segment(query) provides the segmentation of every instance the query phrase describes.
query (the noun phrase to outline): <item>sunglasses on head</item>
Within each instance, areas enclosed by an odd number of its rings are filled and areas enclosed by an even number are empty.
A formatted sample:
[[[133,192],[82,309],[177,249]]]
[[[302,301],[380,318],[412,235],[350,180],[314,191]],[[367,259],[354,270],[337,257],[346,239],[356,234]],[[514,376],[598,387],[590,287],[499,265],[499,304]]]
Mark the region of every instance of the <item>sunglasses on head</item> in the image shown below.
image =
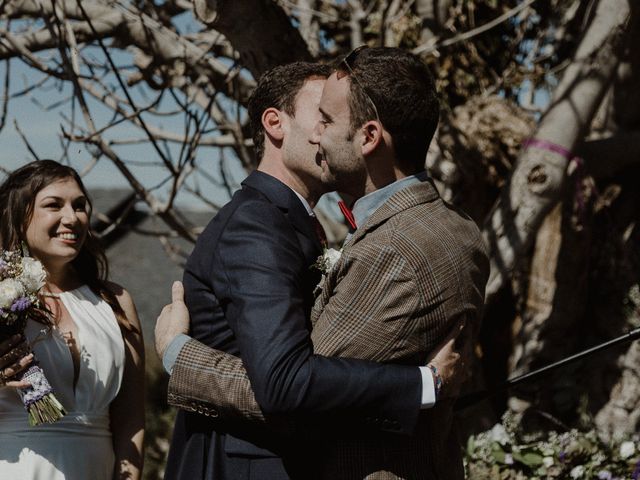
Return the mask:
[[[353,79],[372,106],[375,113],[376,119],[379,123],[382,123],[375,103],[365,88],[359,80],[353,69],[353,66],[357,57],[364,49],[369,48],[367,45],[361,45],[353,50],[343,58],[339,65],[337,73],[337,78],[340,79],[344,77],[339,73],[345,73],[349,75],[351,79]],[[339,68],[343,68],[347,72],[341,72]]]

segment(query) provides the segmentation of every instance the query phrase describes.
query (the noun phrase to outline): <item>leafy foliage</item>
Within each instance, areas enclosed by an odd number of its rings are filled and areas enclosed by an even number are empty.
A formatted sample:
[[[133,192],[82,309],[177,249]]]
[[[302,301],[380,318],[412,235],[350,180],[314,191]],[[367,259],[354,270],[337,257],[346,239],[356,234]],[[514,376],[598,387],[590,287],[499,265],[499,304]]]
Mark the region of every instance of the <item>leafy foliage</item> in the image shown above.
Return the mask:
[[[469,437],[465,454],[465,465],[468,477],[473,479],[522,480],[526,479],[535,480],[560,478],[583,479],[621,480],[630,478],[637,480],[640,476],[640,436],[606,442],[601,440],[594,429],[583,431],[575,429],[560,433],[555,431],[541,432],[534,439],[522,434],[513,414],[508,412],[502,417],[502,422],[495,425],[491,430]]]

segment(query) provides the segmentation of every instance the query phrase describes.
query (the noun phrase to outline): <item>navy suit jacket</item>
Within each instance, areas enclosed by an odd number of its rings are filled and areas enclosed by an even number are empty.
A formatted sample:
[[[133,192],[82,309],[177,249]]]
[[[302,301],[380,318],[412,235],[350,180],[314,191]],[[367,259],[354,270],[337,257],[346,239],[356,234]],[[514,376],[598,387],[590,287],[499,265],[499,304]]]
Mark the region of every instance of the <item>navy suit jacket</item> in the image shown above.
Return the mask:
[[[313,290],[320,280],[320,273],[311,267],[321,252],[321,247],[308,213],[293,191],[274,177],[257,171],[247,178],[228,204],[223,207],[200,236],[188,261],[184,276],[185,298],[191,317],[191,336],[207,345],[241,357],[251,381],[257,400],[266,413],[291,413],[320,418],[329,411],[336,419],[342,414],[349,418],[394,417],[406,431],[410,431],[417,421],[420,385],[418,368],[396,365],[380,365],[369,361],[314,356],[310,339],[310,312],[313,305]],[[313,448],[304,438],[279,435],[251,423],[234,423],[181,410],[177,417],[165,478],[265,479],[312,478],[311,472],[304,472],[305,458]],[[330,428],[306,438],[311,441],[315,435],[330,435]]]

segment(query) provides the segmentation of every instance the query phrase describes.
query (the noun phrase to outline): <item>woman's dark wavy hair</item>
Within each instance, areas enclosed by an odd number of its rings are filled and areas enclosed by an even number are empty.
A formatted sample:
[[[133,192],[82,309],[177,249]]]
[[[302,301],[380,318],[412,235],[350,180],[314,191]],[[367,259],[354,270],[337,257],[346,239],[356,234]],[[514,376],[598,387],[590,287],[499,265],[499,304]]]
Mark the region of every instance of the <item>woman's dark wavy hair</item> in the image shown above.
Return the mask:
[[[39,160],[30,163],[12,172],[0,186],[0,248],[4,250],[19,250],[22,242],[26,243],[26,231],[33,215],[36,196],[42,189],[55,182],[73,178],[87,199],[90,215],[92,208],[91,200],[79,175],[73,168],[61,164],[53,160]],[[82,281],[111,306],[121,327],[131,331],[136,330],[128,320],[114,293],[107,285],[108,265],[105,253],[97,238],[89,230],[85,240],[76,258],[71,262]]]

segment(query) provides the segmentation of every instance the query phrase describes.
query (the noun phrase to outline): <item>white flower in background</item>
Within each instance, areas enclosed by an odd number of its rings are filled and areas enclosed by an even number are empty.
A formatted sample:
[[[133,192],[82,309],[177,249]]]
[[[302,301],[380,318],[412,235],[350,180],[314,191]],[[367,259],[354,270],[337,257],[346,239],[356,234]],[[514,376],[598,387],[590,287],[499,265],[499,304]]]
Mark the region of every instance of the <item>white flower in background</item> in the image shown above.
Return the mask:
[[[25,291],[22,283],[12,278],[8,278],[0,282],[0,308],[6,309],[11,307],[11,306],[15,300],[25,295]]]
[[[547,468],[551,467],[554,463],[554,458],[551,456],[545,456],[547,457],[543,457],[543,465]]]
[[[514,464],[514,460],[512,454],[506,452],[504,462],[508,465],[512,465]]]
[[[29,293],[35,293],[43,286],[46,277],[46,273],[42,264],[37,260],[31,257],[24,257],[22,260],[22,273],[19,278],[20,281]]]
[[[570,473],[570,477],[574,479],[578,479],[583,477],[584,473],[584,466],[580,465],[573,468]]]
[[[629,458],[634,455],[635,451],[635,447],[634,442],[630,441],[626,441],[621,444],[620,449],[620,458],[625,459]]]
[[[510,439],[504,427],[501,423],[498,423],[490,430],[489,435],[490,439],[503,445],[508,444]]]
[[[607,455],[605,455],[603,451],[599,451],[592,454],[590,463],[594,466],[600,465],[604,463],[607,459]]]

